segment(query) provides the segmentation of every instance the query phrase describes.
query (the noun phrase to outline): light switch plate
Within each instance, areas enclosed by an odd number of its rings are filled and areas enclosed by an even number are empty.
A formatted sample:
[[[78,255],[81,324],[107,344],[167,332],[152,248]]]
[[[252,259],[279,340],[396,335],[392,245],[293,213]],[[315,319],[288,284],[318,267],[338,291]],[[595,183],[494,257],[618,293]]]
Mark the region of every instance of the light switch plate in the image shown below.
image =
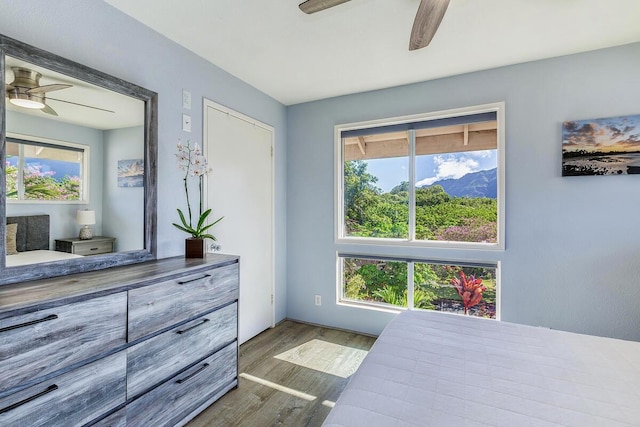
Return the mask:
[[[187,109],[191,109],[191,92],[187,91],[188,90],[183,90],[182,95],[183,108]]]
[[[189,115],[185,114],[183,114],[182,117],[182,130],[186,132],[191,132],[191,118]]]

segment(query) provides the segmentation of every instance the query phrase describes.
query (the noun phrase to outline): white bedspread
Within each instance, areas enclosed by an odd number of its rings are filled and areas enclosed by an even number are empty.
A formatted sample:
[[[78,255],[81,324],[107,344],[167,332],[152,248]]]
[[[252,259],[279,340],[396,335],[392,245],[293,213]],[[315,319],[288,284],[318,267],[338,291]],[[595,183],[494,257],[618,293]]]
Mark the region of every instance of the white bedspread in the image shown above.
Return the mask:
[[[19,252],[18,254],[12,255],[8,255],[6,258],[6,267],[13,267],[31,264],[58,261],[75,258],[81,258],[83,255],[72,254],[64,252],[41,250],[35,250],[33,251]]]
[[[428,426],[581,426],[640,426],[640,343],[578,334],[442,313],[409,311],[398,315],[385,329],[347,386],[323,425],[327,427]]]

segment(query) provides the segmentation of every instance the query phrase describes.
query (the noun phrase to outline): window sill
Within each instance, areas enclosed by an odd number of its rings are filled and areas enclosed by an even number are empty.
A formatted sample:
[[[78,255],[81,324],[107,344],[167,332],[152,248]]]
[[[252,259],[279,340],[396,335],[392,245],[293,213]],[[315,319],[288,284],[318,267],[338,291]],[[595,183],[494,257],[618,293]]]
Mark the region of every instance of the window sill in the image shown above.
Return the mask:
[[[337,300],[337,305],[346,307],[371,310],[388,313],[397,314],[407,310],[407,307],[402,307],[392,306],[387,304],[381,303],[368,302],[343,299]]]
[[[484,243],[462,242],[436,241],[425,241],[385,238],[373,238],[351,237],[340,237],[335,240],[335,244],[350,244],[374,246],[414,247],[442,249],[480,250],[483,251],[504,251],[504,244],[498,243]]]
[[[462,316],[477,319],[482,319],[488,321],[501,321],[498,315],[494,318],[490,318],[479,316],[471,316],[460,313],[436,310],[427,310],[418,308],[410,309],[403,307],[390,306],[382,303],[372,303],[350,300],[339,300],[337,303],[338,306],[361,309],[394,314],[398,314],[405,311],[427,311],[443,315],[458,316]]]
[[[85,205],[90,202],[83,200],[26,200],[6,199],[7,204],[49,204],[53,205],[57,204],[66,205]]]

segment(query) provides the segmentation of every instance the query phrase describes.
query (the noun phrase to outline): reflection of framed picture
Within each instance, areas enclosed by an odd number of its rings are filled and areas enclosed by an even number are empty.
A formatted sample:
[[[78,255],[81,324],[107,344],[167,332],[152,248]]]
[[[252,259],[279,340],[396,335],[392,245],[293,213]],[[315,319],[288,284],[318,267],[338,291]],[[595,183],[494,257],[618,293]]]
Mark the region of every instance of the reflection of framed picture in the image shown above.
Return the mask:
[[[144,165],[144,161],[141,159],[134,159],[130,160],[118,160],[118,171],[117,173],[118,187],[143,187]]]
[[[562,176],[640,174],[640,115],[618,117],[564,122],[562,136]]]

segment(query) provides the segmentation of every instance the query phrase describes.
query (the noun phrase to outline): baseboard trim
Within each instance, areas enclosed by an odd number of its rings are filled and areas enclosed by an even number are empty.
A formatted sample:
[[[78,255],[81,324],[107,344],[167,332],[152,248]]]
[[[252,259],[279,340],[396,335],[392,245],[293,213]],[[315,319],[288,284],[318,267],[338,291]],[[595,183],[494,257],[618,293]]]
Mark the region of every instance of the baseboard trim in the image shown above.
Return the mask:
[[[287,317],[279,322],[276,326],[286,321],[290,321],[307,325],[317,327],[334,330],[348,333],[357,334],[374,338],[378,338],[378,335],[371,334],[358,331],[350,330],[349,329],[330,326],[301,320],[293,318]]]

